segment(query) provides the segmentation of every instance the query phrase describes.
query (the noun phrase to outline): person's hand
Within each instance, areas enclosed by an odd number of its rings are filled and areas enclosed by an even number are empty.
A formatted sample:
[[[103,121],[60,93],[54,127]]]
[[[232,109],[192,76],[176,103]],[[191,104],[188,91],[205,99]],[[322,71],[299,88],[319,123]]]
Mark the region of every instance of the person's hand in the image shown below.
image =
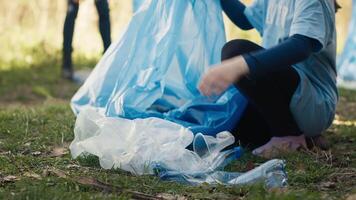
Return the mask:
[[[249,69],[247,64],[245,60],[242,56],[240,56],[227,60],[213,67],[206,72],[203,76],[199,85],[199,89],[202,94],[206,96],[219,95],[228,89],[227,88],[235,82],[241,79],[241,78],[249,73]]]

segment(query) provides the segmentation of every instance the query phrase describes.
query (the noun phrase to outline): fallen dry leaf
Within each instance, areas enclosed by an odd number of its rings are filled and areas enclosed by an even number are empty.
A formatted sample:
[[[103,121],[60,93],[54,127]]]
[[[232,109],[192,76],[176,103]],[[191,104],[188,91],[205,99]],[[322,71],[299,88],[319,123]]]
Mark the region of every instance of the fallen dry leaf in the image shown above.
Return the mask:
[[[4,183],[14,182],[18,180],[20,180],[17,176],[9,175],[10,176],[6,176],[2,178],[0,178],[0,182],[6,182]]]
[[[329,182],[324,182],[320,184],[321,188],[326,189],[330,189],[328,190],[332,189],[335,189],[336,187],[336,183],[335,182],[327,181]]]
[[[345,199],[348,200],[356,200],[356,194],[353,194],[349,196]]]
[[[35,173],[30,172],[26,172],[25,171],[24,176],[31,178],[37,179],[38,180],[42,180],[42,177],[39,175]]]
[[[81,166],[74,164],[70,164],[65,167],[68,169],[77,169],[81,168]]]
[[[11,153],[11,151],[0,151],[0,155],[10,155]]]
[[[32,152],[31,155],[36,156],[40,156],[42,153],[39,151],[34,151],[36,152]]]
[[[157,197],[167,200],[187,200],[187,198],[183,196],[168,194],[170,193],[160,193],[162,194],[158,194]]]
[[[53,149],[50,155],[52,157],[61,157],[67,154],[68,154],[68,149],[63,147],[57,147]]]
[[[48,169],[44,169],[42,173],[43,178],[44,177],[47,177],[50,173]]]
[[[61,178],[67,178],[67,176],[65,172],[61,170],[53,168],[54,169],[50,169],[48,170],[50,174],[51,173],[52,173],[57,176]]]

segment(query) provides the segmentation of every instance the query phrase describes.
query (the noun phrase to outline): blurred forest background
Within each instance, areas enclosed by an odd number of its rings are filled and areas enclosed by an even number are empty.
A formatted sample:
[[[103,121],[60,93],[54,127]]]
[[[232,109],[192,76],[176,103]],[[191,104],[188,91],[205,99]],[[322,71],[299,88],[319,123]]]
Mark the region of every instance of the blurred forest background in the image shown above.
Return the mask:
[[[327,131],[326,136],[333,146],[330,151],[304,151],[283,157],[287,162],[287,170],[290,186],[282,190],[267,191],[265,187],[254,186],[250,188],[230,187],[208,187],[204,184],[200,187],[192,187],[159,181],[151,176],[132,176],[117,170],[102,170],[97,159],[93,158],[73,160],[67,148],[73,139],[73,132],[75,119],[68,102],[78,88],[77,84],[60,78],[63,23],[65,18],[67,0],[0,0],[0,174],[0,199],[124,199],[131,194],[116,194],[120,191],[136,191],[154,195],[174,194],[173,198],[214,199],[323,199],[345,199],[350,195],[350,200],[356,198],[356,141],[356,92],[340,89],[340,100],[334,125]],[[93,0],[81,0],[74,38],[74,67],[78,70],[94,67],[101,57],[102,43],[98,28],[98,17]],[[118,40],[132,17],[132,0],[110,0],[113,41]],[[352,0],[338,0],[343,7],[337,15],[338,43],[338,53],[342,50],[348,31]],[[260,38],[255,31],[242,31],[236,28],[226,19],[226,31],[228,39],[237,38],[246,38],[260,43]],[[247,154],[227,169],[231,171],[246,171],[265,161]],[[89,182],[94,183],[95,187],[78,182],[79,177],[89,178]],[[247,4],[253,0],[242,0]]]
[[[62,41],[62,32],[66,9],[66,0],[0,0],[0,49],[2,50],[0,56],[0,70],[8,69],[15,66],[13,62],[26,62],[30,64],[35,61],[36,56],[60,56],[60,52]],[[93,0],[82,0],[77,20],[76,29],[74,39],[74,54],[90,58],[95,57],[99,57],[102,50],[102,43],[97,28],[97,23],[98,19]],[[112,36],[114,40],[118,39],[120,35],[125,29],[132,15],[131,0],[110,0],[112,27]],[[351,13],[351,0],[340,0],[343,8],[338,14],[337,19],[339,47],[339,51],[341,50],[346,36],[349,20]],[[234,27],[227,19],[226,22],[227,38],[243,37],[259,41],[259,37],[255,31],[243,32]],[[252,0],[245,0],[249,4]]]

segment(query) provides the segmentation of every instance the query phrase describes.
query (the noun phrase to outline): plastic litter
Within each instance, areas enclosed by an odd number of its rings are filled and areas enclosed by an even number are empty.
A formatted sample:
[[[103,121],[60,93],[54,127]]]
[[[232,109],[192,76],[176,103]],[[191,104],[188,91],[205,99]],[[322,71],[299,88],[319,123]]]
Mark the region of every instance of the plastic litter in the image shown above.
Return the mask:
[[[218,139],[209,138],[210,144],[217,147],[210,150],[211,151],[202,158],[186,148],[192,143],[194,136],[190,130],[178,124],[157,118],[152,118],[129,120],[129,119],[106,117],[92,109],[85,109],[78,115],[75,127],[75,138],[70,147],[73,157],[77,157],[83,153],[89,153],[99,157],[101,166],[106,169],[119,168],[137,174],[153,174],[153,167],[152,163],[161,163],[170,169],[178,171],[192,171],[214,169],[221,164],[224,160],[219,153],[224,148],[234,143],[234,138],[229,132],[223,132],[218,134]]]
[[[267,187],[284,187],[286,184],[287,177],[284,171],[284,162],[279,160],[271,161],[245,174],[220,171],[231,162],[241,157],[243,152],[240,147],[224,150],[235,142],[234,137],[228,132],[221,132],[215,137],[198,134],[194,137],[193,133],[188,129],[178,124],[158,118],[154,118],[138,119],[132,120],[120,118],[107,117],[92,108],[84,109],[78,116],[74,130],[75,138],[70,146],[71,154],[75,158],[82,155],[91,154],[98,157],[101,166],[105,169],[119,168],[138,175],[147,174],[155,174],[164,180],[172,180],[184,183],[195,185],[202,183],[234,185],[255,183],[261,181],[265,181]],[[192,142],[194,151],[186,149]]]
[[[185,184],[196,185],[205,183],[213,185],[215,184],[232,185],[244,185],[251,184],[262,183],[268,188],[279,188],[288,186],[287,180],[287,176],[284,170],[285,168],[285,161],[276,159],[275,160],[271,160],[248,172],[244,173],[233,172],[217,171],[210,171],[206,172],[202,171],[194,172],[179,172],[162,167],[158,166],[156,170],[157,175],[163,180],[173,181]]]
[[[338,82],[339,86],[340,86],[352,89],[356,89],[356,0],[353,0],[353,12],[349,30],[349,35],[347,40],[346,41],[345,46],[343,52],[338,59],[338,74],[339,78]]]
[[[201,132],[210,135],[215,135],[220,132],[232,130],[245,108],[247,101],[233,86],[221,96],[212,98],[202,97],[197,88],[201,75],[212,65],[220,62],[221,49],[225,42],[225,34],[222,13],[219,0],[206,0],[202,1],[190,0],[145,0],[135,13],[126,31],[120,40],[112,44],[86,81],[72,99],[71,104],[73,110],[77,114],[87,107],[98,109],[108,117],[119,117],[129,119],[156,117],[178,123],[188,128],[195,133]]]
[[[103,169],[119,168],[135,174],[155,174],[164,180],[173,180],[194,185],[202,183],[234,185],[239,184],[248,184],[264,180],[268,187],[285,187],[287,177],[284,171],[284,161],[274,160],[244,174],[223,171],[225,166],[242,155],[243,151],[241,148],[226,149],[234,143],[235,139],[229,132],[239,119],[247,103],[245,99],[233,86],[220,97],[208,98],[202,97],[197,88],[201,75],[212,65],[220,62],[220,53],[225,40],[225,33],[219,0],[176,0],[172,1],[162,0],[145,0],[136,11],[126,31],[120,40],[110,47],[83,85],[73,98],[71,104],[73,110],[77,115],[74,132],[76,137],[69,147],[74,158],[88,154],[97,156]],[[193,147],[193,151],[187,148]]]

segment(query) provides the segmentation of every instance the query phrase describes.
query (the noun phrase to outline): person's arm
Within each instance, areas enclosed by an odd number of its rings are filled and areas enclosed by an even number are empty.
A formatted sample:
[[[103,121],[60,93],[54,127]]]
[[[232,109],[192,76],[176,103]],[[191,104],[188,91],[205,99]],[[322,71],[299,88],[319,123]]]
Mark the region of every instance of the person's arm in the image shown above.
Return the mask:
[[[243,55],[244,58],[249,68],[249,76],[253,78],[254,77],[259,77],[267,75],[275,71],[279,71],[282,67],[287,67],[300,62],[307,59],[313,52],[317,52],[321,50],[322,46],[318,40],[314,39],[301,35],[294,35],[289,38],[283,42],[272,48],[255,52],[248,53]]]
[[[254,28],[248,20],[244,13],[245,9],[246,9],[245,5],[238,0],[221,0],[221,4],[222,8],[231,21],[240,28],[244,30],[249,30]]]
[[[244,76],[248,75],[251,79],[263,76],[268,76],[268,74],[281,70],[281,68],[290,66],[305,60],[315,52],[320,51],[322,47],[321,43],[315,39],[300,35],[293,35],[285,41],[270,49],[263,50],[249,53],[226,60],[216,66],[209,69],[202,79],[199,85],[199,89],[203,95],[210,96],[214,94],[219,95],[226,90],[229,86],[238,81]]]

